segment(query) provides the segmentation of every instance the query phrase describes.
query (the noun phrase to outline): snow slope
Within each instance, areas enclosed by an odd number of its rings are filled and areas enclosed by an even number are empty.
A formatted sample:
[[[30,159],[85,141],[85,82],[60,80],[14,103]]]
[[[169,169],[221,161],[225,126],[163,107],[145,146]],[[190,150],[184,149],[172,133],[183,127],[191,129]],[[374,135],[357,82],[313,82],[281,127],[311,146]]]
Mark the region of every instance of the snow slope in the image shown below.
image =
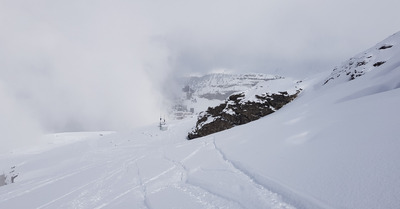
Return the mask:
[[[8,167],[15,166],[15,170],[19,173],[16,183],[0,187],[0,208],[259,208],[263,207],[280,208],[293,208],[282,201],[280,196],[268,190],[255,182],[244,172],[234,166],[220,151],[213,140],[208,139],[195,141],[191,143],[185,140],[186,132],[194,121],[189,120],[171,123],[168,130],[161,132],[156,126],[146,128],[129,133],[110,134],[78,141],[59,147],[41,152],[36,151],[3,156],[0,160],[2,167]]]
[[[388,42],[392,44],[391,53],[383,57],[386,64],[366,70],[364,74],[350,81],[333,82],[323,86],[320,77],[309,81],[303,93],[294,101],[272,115],[248,125],[233,129],[228,136],[221,133],[214,136],[218,141],[219,146],[224,147],[225,156],[252,174],[255,179],[270,188],[295,199],[299,197],[306,199],[320,206],[330,208],[400,208],[400,161],[400,132],[398,127],[400,123],[398,107],[400,103],[400,49],[398,44],[400,39],[400,32],[377,45]],[[381,51],[376,51],[375,47],[363,53],[370,54],[376,57],[381,56]],[[240,155],[244,151],[251,151]]]
[[[156,125],[124,133],[91,134],[89,138],[71,134],[60,143],[49,144],[46,148],[9,153],[0,156],[0,169],[8,176],[11,168],[18,174],[15,183],[0,187],[0,208],[338,208],[357,209],[374,208],[397,209],[400,205],[400,130],[398,126],[400,122],[398,107],[400,103],[400,48],[397,43],[400,39],[400,32],[388,38],[393,46],[388,49],[384,64],[371,68],[352,80],[348,79],[325,82],[330,72],[306,79],[302,83],[303,90],[295,100],[269,116],[256,121],[205,137],[189,141],[185,140],[186,134],[195,124],[195,118],[169,122],[168,131],[159,131]],[[382,50],[371,51],[376,57]]]
[[[340,83],[352,80],[374,70],[378,70],[383,67],[394,68],[398,65],[397,58],[399,55],[399,34],[397,33],[380,42],[371,48],[361,53],[360,53],[346,61],[340,66],[338,66],[334,69],[329,78],[327,78],[324,84],[330,83]],[[392,66],[386,66],[388,65],[394,65]],[[390,62],[385,63],[390,60]]]

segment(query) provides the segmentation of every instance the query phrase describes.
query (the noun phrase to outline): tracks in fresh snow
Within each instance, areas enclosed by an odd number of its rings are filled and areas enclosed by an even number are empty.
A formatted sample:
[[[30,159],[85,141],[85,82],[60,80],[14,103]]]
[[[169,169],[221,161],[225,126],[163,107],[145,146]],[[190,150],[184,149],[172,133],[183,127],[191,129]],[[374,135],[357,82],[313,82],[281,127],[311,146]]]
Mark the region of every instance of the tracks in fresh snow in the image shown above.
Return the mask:
[[[139,160],[143,158],[145,156],[142,156],[138,157],[133,157],[128,159],[123,162],[122,166],[108,172],[106,172],[101,176],[81,186],[72,189],[71,191],[64,194],[56,198],[51,201],[44,204],[36,208],[39,209],[45,208],[65,198],[70,195],[76,194],[78,192],[82,192],[84,189],[94,185],[98,185],[116,178],[123,173],[128,166],[135,163]],[[102,165],[102,168],[104,168],[104,165]],[[107,163],[110,164],[110,162]]]
[[[69,173],[61,175],[47,179],[36,182],[32,181],[24,184],[21,184],[21,188],[15,190],[7,193],[5,194],[0,195],[0,202],[2,202],[19,197],[32,192],[46,186],[57,182],[81,173],[88,170],[93,168],[97,166],[95,165],[90,165],[85,167],[84,167]]]
[[[191,197],[194,200],[206,208],[243,208],[243,206],[239,203],[233,200],[224,197],[199,186],[194,185],[187,181],[188,176],[190,171],[188,169],[184,164],[184,163],[197,154],[200,150],[205,148],[210,143],[203,143],[203,146],[199,146],[199,147],[184,158],[179,161],[164,156],[165,159],[173,163],[174,163],[180,174],[180,182],[170,185],[170,186],[179,190]]]
[[[147,208],[153,208],[148,196],[151,196],[169,189],[175,189],[180,191],[191,200],[202,206],[202,208],[223,208],[227,206],[232,205],[231,201],[225,199],[202,188],[187,183],[186,180],[189,172],[185,167],[184,162],[189,160],[205,147],[205,144],[195,149],[178,161],[167,157],[162,150],[159,157],[153,160],[164,161],[169,162],[169,167],[157,173],[149,178],[145,178],[142,172],[142,168],[138,165],[138,161],[135,165],[137,170],[136,176],[139,180],[138,184],[117,195],[111,199],[96,207],[96,209],[108,208],[112,208],[115,203],[121,199],[127,197],[131,192],[138,191],[142,193],[143,205]]]
[[[151,208],[180,207],[184,203],[187,208],[257,208],[288,209],[294,208],[286,203],[277,195],[255,180],[251,174],[236,163],[229,159],[213,138],[207,138],[196,141],[186,141],[175,144],[160,144],[155,143],[144,146],[129,146],[113,147],[109,149],[102,147],[93,149],[86,153],[82,153],[81,162],[79,163],[82,167],[71,165],[75,169],[69,172],[65,172],[66,169],[57,171],[54,177],[43,177],[15,184],[11,191],[0,193],[0,208],[16,208],[27,207],[21,200],[35,199],[28,207],[41,209],[50,208],[94,208],[98,209],[111,208]]]
[[[261,183],[257,182],[249,172],[239,166],[234,162],[228,159],[222,150],[218,147],[216,143],[215,138],[213,138],[212,144],[215,151],[220,157],[228,166],[231,171],[238,176],[240,180],[244,181],[244,185],[251,187],[245,189],[248,191],[243,195],[251,195],[252,197],[247,198],[254,198],[255,202],[250,203],[256,203],[256,205],[248,205],[248,201],[241,202],[246,208],[255,206],[260,207],[266,208],[265,207],[276,209],[294,209],[294,207],[289,204],[285,203],[278,194],[272,192],[266,188]]]

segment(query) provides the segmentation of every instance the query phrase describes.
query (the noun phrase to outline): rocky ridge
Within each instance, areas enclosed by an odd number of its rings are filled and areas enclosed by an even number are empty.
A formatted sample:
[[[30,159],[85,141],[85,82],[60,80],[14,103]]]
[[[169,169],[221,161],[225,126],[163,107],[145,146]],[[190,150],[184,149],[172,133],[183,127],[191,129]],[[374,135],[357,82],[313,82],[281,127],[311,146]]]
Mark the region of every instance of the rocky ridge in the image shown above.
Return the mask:
[[[284,79],[283,77],[274,75],[269,75],[261,73],[227,74],[229,73],[214,73],[201,76],[197,76],[187,77],[180,79],[179,84],[182,88],[180,92],[178,92],[173,104],[171,112],[170,110],[170,115],[177,119],[181,119],[187,116],[191,116],[194,114],[198,114],[203,111],[207,110],[207,108],[216,106],[222,103],[232,94],[238,92],[246,91],[251,88],[262,82]]]
[[[400,33],[397,33],[377,44],[373,47],[351,58],[340,65],[335,67],[329,77],[324,81],[323,85],[333,83],[337,83],[349,81],[353,80],[359,77],[364,75],[364,74],[373,70],[379,70],[387,61],[391,59],[394,54],[393,51],[396,51],[397,46],[400,35]]]
[[[295,99],[302,89],[297,85],[301,82],[294,83],[283,79],[282,80],[266,81],[259,84],[247,91],[233,94],[221,104],[215,107],[210,107],[205,111],[200,113],[196,125],[191,132],[188,133],[188,138],[189,140],[200,137],[206,136],[210,134],[229,129],[235,126],[245,124],[270,114],[276,111],[288,103]],[[283,91],[278,90],[283,88]]]

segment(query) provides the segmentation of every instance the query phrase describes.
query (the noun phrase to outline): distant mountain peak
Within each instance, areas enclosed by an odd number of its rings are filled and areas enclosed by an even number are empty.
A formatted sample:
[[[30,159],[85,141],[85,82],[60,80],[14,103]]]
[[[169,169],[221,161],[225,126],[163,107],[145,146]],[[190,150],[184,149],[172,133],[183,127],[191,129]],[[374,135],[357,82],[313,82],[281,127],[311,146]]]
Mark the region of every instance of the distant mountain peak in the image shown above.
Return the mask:
[[[276,75],[271,75],[260,73],[244,73],[240,74],[224,73],[212,73],[201,76],[192,76],[184,78],[181,82],[182,90],[179,94],[179,96],[174,103],[172,114],[177,115],[175,118],[182,118],[182,115],[188,115],[207,110],[207,108],[216,106],[222,103],[231,95],[238,92],[246,91],[262,83],[278,80],[284,80],[284,77]]]
[[[189,77],[186,82],[185,86],[193,90],[193,95],[196,95],[197,97],[204,98],[211,100],[215,99],[220,100],[224,100],[229,97],[233,93],[245,90],[254,86],[263,81],[281,79],[284,77],[278,76],[270,75],[259,73],[231,74],[220,73],[214,73],[208,74],[200,77]]]

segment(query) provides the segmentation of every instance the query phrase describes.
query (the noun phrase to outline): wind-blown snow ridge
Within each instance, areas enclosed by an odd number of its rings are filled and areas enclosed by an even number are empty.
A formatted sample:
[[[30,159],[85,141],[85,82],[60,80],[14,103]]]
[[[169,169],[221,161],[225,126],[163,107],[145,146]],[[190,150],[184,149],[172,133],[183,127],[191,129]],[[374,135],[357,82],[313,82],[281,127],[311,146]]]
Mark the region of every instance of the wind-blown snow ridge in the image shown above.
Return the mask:
[[[237,173],[242,176],[249,181],[249,184],[253,184],[254,188],[257,188],[259,193],[261,193],[260,197],[261,196],[268,197],[270,198],[264,203],[263,207],[266,207],[268,204],[270,208],[294,208],[294,207],[288,204],[283,202],[279,196],[279,195],[272,192],[267,189],[260,183],[250,174],[244,169],[239,167],[235,163],[228,159],[222,150],[216,145],[215,139],[214,137],[213,144],[214,148],[216,151],[225,162]]]

